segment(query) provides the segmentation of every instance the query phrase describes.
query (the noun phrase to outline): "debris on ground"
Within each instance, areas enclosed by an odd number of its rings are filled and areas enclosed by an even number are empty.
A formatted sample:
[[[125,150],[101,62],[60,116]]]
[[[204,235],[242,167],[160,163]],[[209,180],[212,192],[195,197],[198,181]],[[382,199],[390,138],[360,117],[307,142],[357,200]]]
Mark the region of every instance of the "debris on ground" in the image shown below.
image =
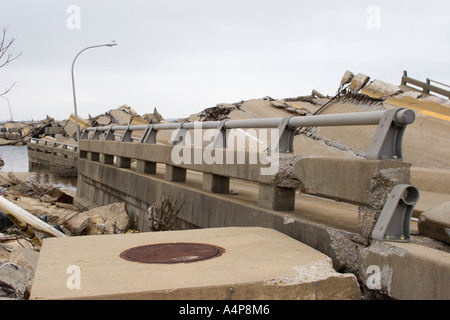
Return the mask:
[[[233,111],[240,108],[240,103],[235,103],[237,104],[218,104],[214,107],[208,108],[204,110],[198,114],[200,122],[201,121],[221,121],[227,119],[227,116]]]
[[[168,196],[164,194],[162,199],[159,203],[155,203],[150,206],[147,211],[149,214],[149,227],[151,231],[167,231],[174,230],[173,224],[174,224],[177,215],[183,206],[184,202],[177,206],[177,200],[173,200]]]
[[[46,139],[57,142],[76,145],[77,134],[76,123],[76,117],[72,113],[67,120],[57,121],[48,116],[45,120],[39,121],[7,122],[0,125],[0,146],[7,145],[26,145],[30,138],[41,139]],[[155,107],[153,113],[148,113],[141,116],[133,109],[126,104],[116,109],[112,109],[109,111],[94,117],[89,115],[88,119],[84,119],[78,115],[78,124],[81,133],[87,127],[99,127],[115,125],[119,125],[123,126],[160,123],[164,119]]]
[[[11,173],[0,173],[0,189],[3,197],[53,227],[69,236],[130,233],[131,221],[126,210],[125,203],[116,203],[83,212],[73,203],[73,197],[59,188],[49,184],[42,184],[31,178],[10,172]],[[1,213],[0,218],[2,218],[0,234],[0,300],[8,299],[23,300],[28,298],[41,245],[31,241],[28,236],[12,223],[7,223]],[[40,239],[44,239],[47,235],[37,230],[33,233]],[[29,225],[27,229],[33,229]]]
[[[47,116],[45,120],[39,121],[9,122],[0,124],[0,146],[7,145],[25,145],[29,138],[38,138],[46,135],[47,134],[55,134],[55,132],[62,132],[61,122],[55,121],[52,117]]]
[[[109,205],[97,208],[84,212],[68,212],[67,214],[60,217],[59,223],[69,231],[73,236],[90,235],[112,234],[125,233],[129,228],[131,222],[125,207],[125,203],[114,203]]]
[[[326,96],[314,89],[309,95],[278,99],[269,96],[235,103],[221,103],[179,121],[220,121],[230,119],[248,119],[295,116],[309,116],[325,113],[385,110],[389,107],[407,106],[423,103],[433,105],[437,108],[450,107],[450,101],[426,94],[403,85],[393,85],[377,80],[373,80],[368,76],[361,73],[356,74],[347,70],[340,81],[337,93],[333,96]],[[69,236],[100,235],[122,233],[134,233],[140,231],[131,229],[132,224],[124,203],[116,203],[82,212],[74,203],[72,195],[52,185],[42,184],[13,173],[0,173],[0,194],[9,200],[40,219]],[[4,228],[0,232],[0,299],[27,299],[40,247],[34,243],[16,226],[3,224]],[[364,157],[365,153],[358,146],[353,144],[355,134],[341,137],[336,134],[340,128],[298,128],[296,133],[301,136],[297,138],[298,147],[304,154],[293,154],[280,157],[280,169],[274,177],[273,184],[283,187],[305,189],[302,183],[292,172],[292,167],[295,160],[313,153],[323,152],[330,156],[339,156]],[[71,114],[67,120],[57,121],[48,116],[43,121],[9,122],[0,124],[0,145],[25,145],[30,137],[49,141],[77,145],[77,132],[75,115]],[[140,115],[126,104],[99,115],[85,119],[78,117],[80,132],[86,127],[121,126],[162,123],[164,119],[155,107],[152,113]],[[148,208],[150,231],[162,231],[173,230],[176,217],[183,205],[165,195],[162,199]],[[365,245],[376,220],[376,209],[361,206],[358,211],[361,232],[360,239],[348,239],[349,250],[356,245]],[[62,177],[77,175],[76,163],[70,163],[66,166],[52,169],[54,175]],[[229,193],[236,196],[240,193],[232,188]],[[35,232],[40,237],[44,237],[43,233]],[[5,162],[0,158],[0,168]],[[354,131],[358,136],[362,132]],[[418,149],[414,143],[414,150]]]

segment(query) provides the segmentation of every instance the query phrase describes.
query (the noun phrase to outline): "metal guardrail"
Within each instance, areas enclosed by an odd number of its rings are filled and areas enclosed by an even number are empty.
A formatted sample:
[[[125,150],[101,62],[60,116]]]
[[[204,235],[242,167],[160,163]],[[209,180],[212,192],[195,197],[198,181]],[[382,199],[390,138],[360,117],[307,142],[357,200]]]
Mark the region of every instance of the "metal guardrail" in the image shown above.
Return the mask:
[[[73,151],[78,151],[78,145],[69,144],[62,142],[52,141],[44,139],[31,138],[27,141],[30,143],[39,144],[39,142],[43,142],[42,146],[43,145],[46,146],[57,147],[60,145],[61,145],[63,150],[71,149]]]
[[[385,111],[306,116],[302,117],[292,116],[281,118],[272,118],[245,120],[235,120],[120,126],[86,128],[80,138],[80,158],[120,168],[131,169],[131,159],[136,160],[136,172],[147,174],[156,174],[156,164],[165,163],[165,180],[185,183],[187,169],[204,173],[202,189],[214,193],[229,193],[230,178],[255,182],[259,184],[258,206],[277,211],[295,211],[295,186],[274,185],[275,173],[270,175],[259,174],[254,167],[247,166],[241,167],[234,164],[228,167],[216,166],[206,166],[194,163],[175,163],[167,156],[171,153],[170,146],[156,145],[156,136],[159,130],[174,130],[170,144],[174,146],[187,146],[187,131],[193,129],[216,129],[214,138],[208,147],[219,148],[227,148],[228,130],[251,128],[274,128],[279,131],[277,146],[270,146],[269,150],[284,153],[292,153],[294,136],[299,127],[379,125],[365,158],[375,160],[402,160],[401,150],[403,133],[407,125],[414,122],[415,114],[411,109],[398,108]],[[414,187],[409,185],[401,185],[402,189],[396,188],[390,196],[396,196],[386,203],[382,218],[377,226],[377,232],[372,238],[393,241],[410,241],[408,225],[413,207],[418,198],[418,193]],[[318,194],[322,196],[365,206],[370,205],[372,194],[366,190],[356,196],[349,196],[331,188],[315,186],[311,192],[304,190],[305,194]],[[360,160],[360,168],[363,172],[377,170],[378,166],[375,161]],[[359,180],[353,180],[353,190],[365,190],[369,176],[363,174]],[[343,176],[331,173],[327,178],[331,186]],[[353,173],[355,163],[342,165],[341,161],[341,170],[348,170],[348,175]],[[333,163],[329,162],[329,167],[333,167]],[[404,211],[405,204],[409,207]],[[293,170],[297,170],[294,164]],[[151,152],[154,147],[155,152]]]
[[[100,127],[90,127],[85,129],[79,139],[99,140],[101,134],[106,141],[115,141],[118,135],[121,142],[156,143],[156,136],[159,130],[175,130],[170,145],[184,145],[187,131],[193,129],[216,129],[213,141],[210,146],[217,148],[227,148],[227,130],[234,129],[257,128],[275,128],[279,130],[279,140],[277,146],[271,146],[269,150],[276,150],[282,153],[293,153],[293,141],[298,127],[345,126],[378,125],[378,126],[366,156],[370,159],[402,159],[402,139],[404,131],[407,125],[413,123],[415,119],[415,114],[411,109],[398,108],[385,111],[306,116],[302,117],[292,116],[281,118],[265,118],[246,120],[231,120],[200,122],[192,122],[140,125]],[[141,131],[142,135],[138,138],[131,135],[136,131]],[[117,131],[124,131],[119,135]]]
[[[408,77],[407,72],[408,71],[404,71],[403,74],[401,81],[402,86],[403,85],[407,85],[409,83],[413,85],[417,86],[423,89],[423,93],[428,94],[430,94],[430,92],[434,92],[447,97],[450,98],[450,91],[433,85],[430,83],[433,82],[446,87],[450,87],[447,85],[427,78],[425,82],[420,81],[410,77]]]

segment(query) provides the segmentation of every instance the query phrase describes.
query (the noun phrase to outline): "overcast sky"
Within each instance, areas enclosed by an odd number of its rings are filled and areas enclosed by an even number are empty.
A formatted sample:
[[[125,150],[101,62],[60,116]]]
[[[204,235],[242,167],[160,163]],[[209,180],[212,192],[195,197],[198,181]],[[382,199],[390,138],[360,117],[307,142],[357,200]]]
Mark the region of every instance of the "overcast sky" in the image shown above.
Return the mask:
[[[49,115],[59,120],[67,119],[74,110],[71,75],[71,64],[77,53],[85,47],[108,43],[115,40],[118,45],[112,48],[104,47],[88,50],[80,55],[75,64],[75,78],[78,112],[81,117],[95,116],[125,104],[135,109],[140,114],[151,113],[155,107],[165,118],[184,117],[220,103],[230,103],[267,96],[284,98],[310,94],[313,89],[328,95],[334,95],[345,70],[369,75],[372,80],[377,79],[399,85],[403,70],[407,70],[410,76],[424,80],[428,78],[450,84],[450,0],[371,1],[351,0],[333,1],[257,0],[194,0],[133,0],[127,1],[3,0],[0,7],[0,26],[8,26],[8,36],[18,38],[13,49],[17,52],[22,52],[22,56],[0,71],[0,92],[16,82],[8,97],[15,120],[40,120]],[[0,121],[10,120],[10,116],[6,99],[0,99]]]

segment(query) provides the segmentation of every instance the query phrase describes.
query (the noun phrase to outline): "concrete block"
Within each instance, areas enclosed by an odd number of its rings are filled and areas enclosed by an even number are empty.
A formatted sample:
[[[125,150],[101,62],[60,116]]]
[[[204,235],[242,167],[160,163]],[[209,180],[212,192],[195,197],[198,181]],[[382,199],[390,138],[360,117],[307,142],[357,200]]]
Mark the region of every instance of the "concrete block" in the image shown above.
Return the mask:
[[[49,127],[45,128],[45,135],[52,135],[61,134],[63,132],[63,128],[61,127]]]
[[[347,70],[344,74],[341,80],[341,87],[351,82],[354,77],[354,74],[350,71]]]
[[[293,172],[301,183],[300,188],[302,192],[318,196],[322,196],[327,198],[336,199],[351,203],[356,203],[373,207],[379,206],[383,199],[379,196],[388,192],[396,184],[410,184],[410,168],[411,164],[396,161],[360,159],[338,159],[331,157],[308,157],[298,160],[293,167]]]
[[[27,270],[22,267],[10,262],[5,262],[7,263],[0,264],[0,298],[5,297],[5,298],[24,299],[31,279],[31,271]]]
[[[356,277],[352,274],[339,274],[332,268],[330,258],[323,254],[273,229],[257,228],[218,228],[177,231],[61,238],[49,238],[44,240],[30,295],[30,299],[110,299],[114,300],[135,299],[158,300],[224,300],[228,298],[235,300],[276,300],[307,299],[311,300],[330,299],[360,299],[360,292]],[[209,244],[223,249],[222,253],[204,260],[181,263],[144,263],[126,260],[120,256],[122,252],[139,246],[180,242],[186,243]],[[180,252],[179,257],[186,257]]]
[[[295,208],[295,189],[289,188],[284,188],[276,186],[263,184],[259,184],[259,193],[258,206],[268,209],[272,210],[281,211],[293,211]]]
[[[167,165],[166,164],[165,174],[165,178],[167,181],[180,182],[185,182],[186,180],[186,169],[178,167]]]
[[[136,169],[137,172],[145,174],[156,174],[156,163],[143,160],[137,160]]]
[[[450,294],[449,285],[450,281],[450,256],[448,252],[418,245],[413,243],[387,242],[373,240],[370,246],[360,249],[358,255],[360,280],[366,285],[368,284],[374,289],[394,299],[409,300],[450,300]]]
[[[229,192],[229,185],[230,179],[227,177],[220,176],[212,174],[207,173],[203,173],[203,190],[213,193],[222,194],[228,194]]]
[[[450,244],[450,201],[445,203],[437,206],[421,214],[419,220],[418,224],[419,232],[422,234],[437,240]]]
[[[359,73],[351,80],[350,87],[351,90],[356,92],[360,90],[364,87],[365,87],[368,82],[369,82],[370,78],[369,76]]]
[[[368,84],[363,88],[362,87],[361,93],[368,95],[375,98],[386,98],[390,96],[398,94],[403,93],[402,88],[401,90],[400,86],[389,84],[379,80],[374,80],[374,81]]]
[[[111,122],[111,118],[107,116],[103,115],[103,116],[98,117],[97,121],[98,125],[103,126],[109,125]]]
[[[10,132],[6,134],[5,137],[8,140],[19,140],[21,138],[21,134],[17,132]]]
[[[110,113],[111,115],[119,125],[127,125],[130,123],[131,115],[122,110],[118,109],[115,110],[111,110]]]
[[[26,269],[31,271],[34,275],[34,271],[37,265],[37,263],[39,256],[39,252],[24,247],[18,246],[14,246],[10,256],[9,261]]]

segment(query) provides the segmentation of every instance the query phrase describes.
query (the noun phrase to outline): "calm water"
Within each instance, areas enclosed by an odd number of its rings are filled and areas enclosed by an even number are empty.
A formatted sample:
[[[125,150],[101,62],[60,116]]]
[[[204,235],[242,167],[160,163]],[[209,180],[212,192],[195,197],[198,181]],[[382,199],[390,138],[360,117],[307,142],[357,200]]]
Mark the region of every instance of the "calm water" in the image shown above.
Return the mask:
[[[27,148],[26,146],[0,146],[0,158],[4,159],[5,165],[0,168],[0,172],[31,172],[33,177],[40,183],[51,184],[64,189],[75,191],[77,183],[75,178],[60,178],[56,177],[50,173],[50,169],[45,167],[33,167],[29,166]]]

